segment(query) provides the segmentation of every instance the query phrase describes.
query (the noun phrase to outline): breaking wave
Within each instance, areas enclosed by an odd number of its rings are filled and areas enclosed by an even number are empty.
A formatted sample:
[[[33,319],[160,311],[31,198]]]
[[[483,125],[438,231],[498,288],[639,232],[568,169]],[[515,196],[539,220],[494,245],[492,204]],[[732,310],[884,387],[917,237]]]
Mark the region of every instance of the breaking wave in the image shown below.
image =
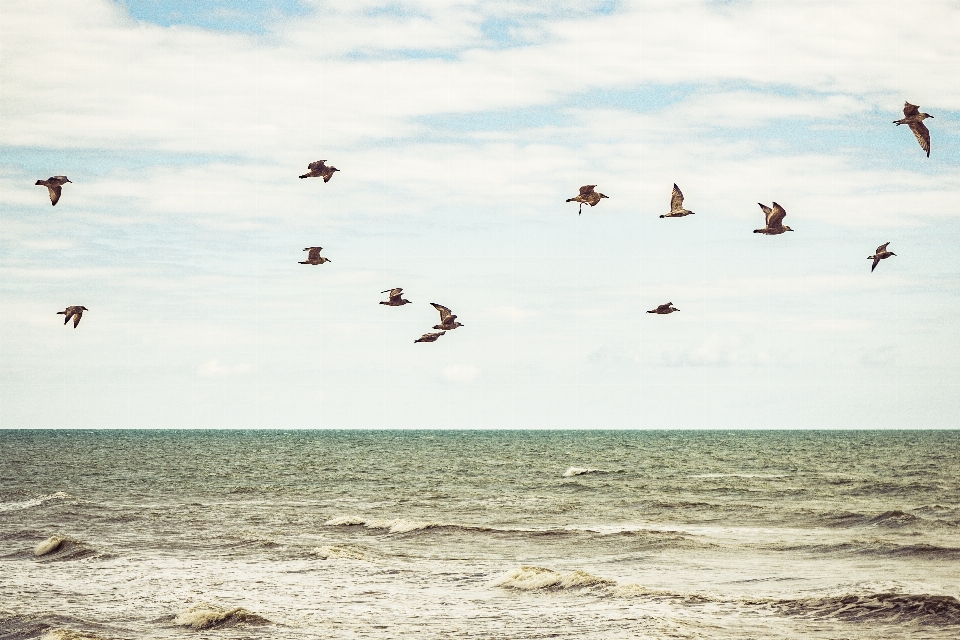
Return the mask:
[[[440,523],[427,521],[413,521],[400,518],[394,519],[365,519],[353,516],[346,516],[329,520],[325,522],[325,526],[362,526],[369,529],[382,530],[386,530],[390,533],[404,533],[448,526]]]
[[[39,640],[106,640],[104,637],[93,633],[80,631],[74,631],[66,629],[50,629]]]
[[[609,473],[608,471],[600,469],[577,467],[569,467],[562,475],[562,477],[572,477],[589,474],[600,474]]]
[[[188,627],[197,630],[216,629],[246,624],[262,625],[271,623],[267,619],[240,607],[229,609],[205,603],[200,603],[178,614],[173,620],[175,624]]]
[[[337,559],[345,559],[360,560],[370,562],[374,560],[373,556],[370,551],[359,545],[346,544],[342,545],[334,545],[314,548],[311,552],[319,558],[324,560]]]
[[[17,511],[41,505],[50,500],[63,499],[71,497],[70,495],[59,490],[58,492],[22,501],[0,503],[0,512]]]
[[[577,593],[598,596],[630,598],[643,596],[666,595],[634,583],[620,583],[615,580],[593,575],[581,570],[563,572],[541,567],[524,565],[507,572],[493,581],[491,585],[520,591],[563,592]]]
[[[44,561],[62,561],[75,560],[95,555],[103,555],[83,542],[75,540],[62,536],[54,535],[39,543],[33,549],[34,558]]]
[[[833,597],[778,601],[773,603],[774,607],[787,614],[807,617],[840,619],[849,621],[876,620],[895,622],[911,622],[932,625],[960,625],[960,600],[952,596],[938,595],[921,595],[882,593],[881,594],[837,596]]]

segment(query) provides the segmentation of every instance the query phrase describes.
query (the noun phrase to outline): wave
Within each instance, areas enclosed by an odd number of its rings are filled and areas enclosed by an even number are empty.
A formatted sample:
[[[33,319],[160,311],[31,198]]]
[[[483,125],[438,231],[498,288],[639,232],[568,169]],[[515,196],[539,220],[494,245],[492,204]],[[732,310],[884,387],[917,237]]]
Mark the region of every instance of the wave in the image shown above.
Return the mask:
[[[492,585],[523,591],[582,591],[607,592],[618,585],[615,581],[603,578],[578,570],[567,572],[560,572],[541,567],[523,565],[518,568],[506,573],[494,581]]]
[[[108,640],[102,636],[93,633],[81,631],[76,631],[65,629],[49,629],[39,640]]]
[[[99,552],[85,543],[64,536],[54,535],[39,543],[33,548],[33,554],[36,559],[43,561],[63,561],[76,560],[96,555],[103,556],[107,555]]]
[[[321,559],[325,560],[336,559],[345,559],[360,560],[370,562],[374,560],[372,553],[367,549],[359,545],[346,544],[342,545],[335,545],[313,548],[312,553]]]
[[[354,516],[346,516],[332,519],[325,522],[325,526],[362,526],[369,529],[386,530],[390,533],[406,533],[434,528],[447,527],[457,525],[445,525],[441,523],[428,521],[414,521],[401,518],[393,519],[365,519]]]
[[[776,601],[771,604],[785,614],[817,618],[829,618],[853,621],[872,620],[907,622],[932,625],[960,625],[960,600],[952,596],[941,595],[880,593],[867,595],[851,595]]]
[[[926,543],[908,544],[900,544],[883,540],[852,540],[831,544],[772,544],[764,547],[776,551],[810,553],[819,555],[826,554],[845,554],[883,556],[889,557],[952,560],[960,559],[960,548],[952,547],[943,547]]]
[[[574,467],[569,467],[562,475],[562,477],[572,477],[589,474],[605,474],[610,472],[605,470],[592,468]]]
[[[0,613],[0,638],[7,640],[24,640],[28,639],[49,640],[108,640],[115,637],[129,637],[128,633],[113,630],[100,624],[86,621],[68,616],[49,613],[29,614],[6,614]],[[77,630],[78,627],[95,628],[98,632],[86,630]],[[104,630],[110,635],[103,635]]]
[[[216,629],[246,624],[262,625],[271,623],[265,618],[240,607],[229,609],[205,603],[199,603],[189,609],[178,614],[173,621],[177,625],[189,627],[196,630]]]
[[[27,500],[14,502],[0,502],[0,512],[15,511],[26,509],[41,505],[50,500],[63,499],[73,497],[68,494],[61,491],[52,494],[41,496]]]

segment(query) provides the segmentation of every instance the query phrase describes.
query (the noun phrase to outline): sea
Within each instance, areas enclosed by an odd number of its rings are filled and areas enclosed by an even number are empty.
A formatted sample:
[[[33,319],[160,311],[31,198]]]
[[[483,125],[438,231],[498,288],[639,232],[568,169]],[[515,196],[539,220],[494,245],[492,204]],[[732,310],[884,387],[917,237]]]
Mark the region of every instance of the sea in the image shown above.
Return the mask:
[[[791,638],[960,638],[960,431],[140,431],[0,430],[0,639],[93,640],[148,638],[444,639]]]

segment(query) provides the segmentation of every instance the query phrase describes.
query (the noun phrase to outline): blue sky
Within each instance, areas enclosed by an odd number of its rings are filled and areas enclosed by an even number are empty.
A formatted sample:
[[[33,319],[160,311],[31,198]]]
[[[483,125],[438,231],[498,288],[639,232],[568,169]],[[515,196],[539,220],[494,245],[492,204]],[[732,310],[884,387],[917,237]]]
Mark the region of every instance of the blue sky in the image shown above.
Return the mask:
[[[907,16],[893,3],[801,3],[629,2],[558,5],[523,2],[219,2],[194,3],[85,0],[44,6],[60,17],[51,25],[31,2],[4,2],[0,14],[5,63],[0,69],[0,351],[0,427],[499,428],[953,428],[959,412],[960,355],[951,330],[960,308],[954,241],[960,231],[960,93],[953,86],[960,12],[949,2],[924,2]],[[907,99],[931,113],[932,155],[927,159],[908,130],[893,125]],[[449,305],[465,325],[429,345],[412,342],[439,320],[429,302]],[[794,233],[771,237],[751,233],[763,224],[758,202],[783,204]],[[611,196],[579,217],[569,199],[583,183]],[[674,181],[698,215],[664,221]],[[296,178],[319,157],[342,169],[330,183]],[[71,177],[56,208],[35,181],[58,173]],[[299,265],[303,247],[320,245],[333,262],[317,267]],[[55,313],[75,303],[90,308],[75,331]],[[870,273],[867,256],[887,240],[897,254]],[[414,305],[383,307],[381,291],[398,285]],[[644,313],[669,299],[682,311],[667,317]]]

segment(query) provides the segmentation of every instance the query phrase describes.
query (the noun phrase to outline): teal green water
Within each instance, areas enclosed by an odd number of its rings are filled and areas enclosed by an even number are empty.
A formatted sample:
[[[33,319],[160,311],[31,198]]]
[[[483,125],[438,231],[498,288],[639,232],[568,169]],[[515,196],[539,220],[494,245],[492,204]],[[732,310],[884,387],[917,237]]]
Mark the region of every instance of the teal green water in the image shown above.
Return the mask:
[[[390,637],[414,632],[420,637],[710,637],[893,637],[956,638],[960,622],[960,431],[789,432],[505,431],[356,432],[312,431],[0,431],[0,573],[0,638],[33,638],[86,630],[102,637],[180,637],[191,622],[220,637]]]

